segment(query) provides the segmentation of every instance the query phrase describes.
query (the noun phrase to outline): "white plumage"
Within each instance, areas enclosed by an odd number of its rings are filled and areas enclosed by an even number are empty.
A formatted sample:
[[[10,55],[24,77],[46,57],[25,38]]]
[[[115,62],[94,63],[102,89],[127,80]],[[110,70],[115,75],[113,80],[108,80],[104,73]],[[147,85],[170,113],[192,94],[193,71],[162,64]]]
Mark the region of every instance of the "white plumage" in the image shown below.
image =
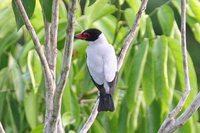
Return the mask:
[[[118,72],[117,71],[117,60],[113,46],[108,43],[104,35],[100,30],[93,28],[84,31],[80,33],[75,35],[75,38],[83,40],[86,40],[89,44],[89,45],[86,51],[87,55],[87,64],[89,72],[94,83],[100,93],[99,98],[98,112],[105,111],[112,111],[112,113],[115,109],[114,104],[112,97],[117,81]]]
[[[103,33],[101,33],[98,39],[94,41],[89,41],[89,45],[86,51],[87,55],[87,64],[90,74],[95,82],[100,85],[104,85],[104,87],[106,91],[106,93],[109,93],[110,89],[108,83],[109,82],[113,81],[114,77],[115,78],[117,70],[117,60],[113,46],[108,43]]]

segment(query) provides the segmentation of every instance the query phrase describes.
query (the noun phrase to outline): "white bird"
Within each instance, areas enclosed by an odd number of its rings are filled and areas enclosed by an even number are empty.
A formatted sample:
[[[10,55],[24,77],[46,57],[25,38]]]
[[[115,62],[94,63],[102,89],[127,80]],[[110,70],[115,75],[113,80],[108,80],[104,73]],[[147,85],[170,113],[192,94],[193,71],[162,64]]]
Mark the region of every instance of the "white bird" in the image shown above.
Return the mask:
[[[100,30],[92,28],[93,29],[88,29],[76,35],[74,37],[82,40],[86,40],[89,44],[86,51],[87,55],[87,65],[89,72],[90,75],[95,85],[98,89],[100,93],[100,98],[99,102],[98,111],[114,111],[115,107],[113,102],[112,95],[114,91],[116,85],[118,73],[117,70],[117,58],[113,46],[109,44],[105,36]]]

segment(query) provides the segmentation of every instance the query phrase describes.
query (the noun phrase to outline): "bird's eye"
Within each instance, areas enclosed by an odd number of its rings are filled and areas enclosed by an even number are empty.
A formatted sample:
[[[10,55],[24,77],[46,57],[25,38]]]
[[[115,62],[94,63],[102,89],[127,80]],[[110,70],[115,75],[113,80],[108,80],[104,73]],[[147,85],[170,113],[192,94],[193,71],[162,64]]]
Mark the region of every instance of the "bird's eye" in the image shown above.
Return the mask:
[[[83,35],[85,38],[89,38],[90,36],[90,34],[88,33],[83,33]]]

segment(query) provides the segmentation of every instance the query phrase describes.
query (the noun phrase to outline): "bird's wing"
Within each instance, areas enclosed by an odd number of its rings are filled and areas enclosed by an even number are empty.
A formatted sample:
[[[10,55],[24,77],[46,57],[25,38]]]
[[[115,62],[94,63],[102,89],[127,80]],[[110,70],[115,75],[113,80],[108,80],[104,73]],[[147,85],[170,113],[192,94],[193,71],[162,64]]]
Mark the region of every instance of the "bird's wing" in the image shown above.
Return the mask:
[[[106,52],[104,59],[103,57],[104,65],[104,74],[105,80],[109,86],[109,92],[112,94],[114,90],[117,80],[118,73],[117,72],[117,60],[114,49],[111,44],[108,49],[104,52]],[[104,88],[107,89],[107,88],[108,87]]]
[[[116,75],[117,69],[117,59],[115,53],[114,48],[110,45],[108,49],[105,51],[106,53],[103,59],[104,70],[104,74],[106,82],[112,82]]]
[[[92,80],[95,85],[99,90],[100,92],[100,90],[104,90],[103,84],[101,85],[95,82],[95,81],[91,75],[91,74],[89,74]],[[88,66],[87,64],[87,69],[89,73],[90,73]]]
[[[92,68],[90,62],[87,61],[87,69],[92,80],[94,84],[98,89],[100,92],[105,92],[104,86],[103,85],[103,81],[100,76],[102,76],[95,73],[95,68],[93,71],[93,66]],[[87,59],[87,54],[86,57]]]

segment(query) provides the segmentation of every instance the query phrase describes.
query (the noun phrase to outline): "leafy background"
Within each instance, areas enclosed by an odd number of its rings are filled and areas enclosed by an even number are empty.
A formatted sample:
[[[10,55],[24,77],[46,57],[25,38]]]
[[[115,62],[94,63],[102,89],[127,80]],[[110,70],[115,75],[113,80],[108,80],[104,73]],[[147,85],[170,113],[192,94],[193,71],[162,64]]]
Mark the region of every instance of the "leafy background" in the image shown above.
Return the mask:
[[[179,100],[184,90],[185,83],[184,82],[181,50],[180,19],[181,0],[149,0],[146,14],[142,16],[140,27],[129,51],[127,56],[126,61],[121,70],[117,87],[115,91],[114,98],[116,109],[114,113],[108,112],[100,113],[97,119],[89,132],[96,133],[155,133],[168,113],[173,109]],[[45,109],[45,95],[44,78],[42,73],[41,64],[35,51],[33,43],[24,25],[14,1],[8,0],[0,0],[0,86],[0,119],[7,133],[24,133],[28,132],[35,133],[42,133]],[[135,16],[141,3],[141,0],[80,0],[78,5],[77,14],[76,33],[88,28],[93,27],[99,28],[106,36],[109,42],[114,45],[117,53],[119,53],[125,38],[134,22]],[[88,117],[96,99],[97,95],[97,90],[93,85],[86,69],[85,52],[88,43],[75,39],[74,46],[72,65],[69,78],[63,95],[62,112],[62,119],[66,132],[78,132]],[[199,56],[200,46],[200,0],[188,0],[187,11],[187,39],[189,62],[190,81],[192,89],[191,93],[184,108],[188,106],[197,94],[200,83],[200,60]],[[44,15],[47,21],[51,21],[51,7],[52,1],[42,0],[23,0],[23,3],[30,19],[42,43],[44,43],[44,30],[42,10],[44,8]],[[70,0],[62,0],[60,4],[58,43],[57,78],[59,77],[66,31],[67,19],[67,9]],[[176,131],[177,133],[181,132],[194,133],[200,131],[199,115],[197,111],[184,126]]]

